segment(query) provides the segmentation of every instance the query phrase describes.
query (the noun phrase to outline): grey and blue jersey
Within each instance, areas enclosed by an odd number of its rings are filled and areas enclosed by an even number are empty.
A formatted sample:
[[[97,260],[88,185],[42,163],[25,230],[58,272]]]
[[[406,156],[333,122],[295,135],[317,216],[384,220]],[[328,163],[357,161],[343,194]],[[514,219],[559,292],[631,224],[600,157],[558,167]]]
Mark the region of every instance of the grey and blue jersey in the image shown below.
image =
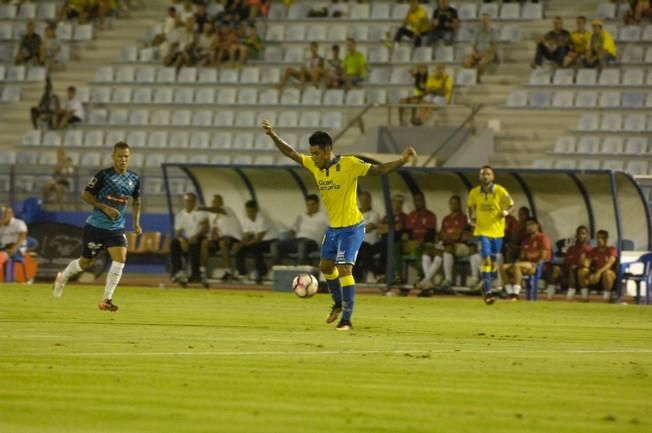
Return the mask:
[[[93,210],[86,223],[95,227],[107,230],[115,230],[124,229],[126,208],[130,197],[138,200],[140,192],[140,183],[139,176],[135,173],[131,171],[121,174],[115,171],[114,168],[108,168],[100,171],[91,179],[85,189],[93,195],[98,201],[119,211],[119,216],[116,220],[112,220],[104,213],[98,209]]]

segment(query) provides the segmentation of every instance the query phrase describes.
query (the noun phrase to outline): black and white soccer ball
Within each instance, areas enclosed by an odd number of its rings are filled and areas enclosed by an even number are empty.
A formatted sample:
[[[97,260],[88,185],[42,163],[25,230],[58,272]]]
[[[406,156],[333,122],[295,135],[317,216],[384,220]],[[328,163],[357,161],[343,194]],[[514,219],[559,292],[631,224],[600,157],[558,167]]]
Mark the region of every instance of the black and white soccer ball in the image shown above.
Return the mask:
[[[294,292],[298,297],[303,298],[308,298],[313,296],[317,293],[319,284],[317,280],[314,275],[307,273],[300,273],[293,279],[292,286]]]

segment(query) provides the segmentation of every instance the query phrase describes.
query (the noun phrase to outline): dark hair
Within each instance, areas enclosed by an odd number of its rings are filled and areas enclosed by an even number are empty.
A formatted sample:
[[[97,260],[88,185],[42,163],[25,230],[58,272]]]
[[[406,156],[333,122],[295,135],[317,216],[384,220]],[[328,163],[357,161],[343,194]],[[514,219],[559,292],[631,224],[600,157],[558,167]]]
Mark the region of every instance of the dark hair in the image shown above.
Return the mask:
[[[319,202],[319,198],[318,195],[314,194],[308,194],[305,199],[306,201],[310,201]]]
[[[486,169],[490,169],[493,173],[494,171],[494,170],[492,166],[488,165],[483,165],[480,169],[481,171]]]
[[[76,92],[76,88],[74,86],[70,86],[66,89],[69,91],[73,91]]]
[[[197,197],[197,195],[193,192],[187,192],[183,195],[185,196],[189,196],[193,198],[194,199],[198,198]]]
[[[420,196],[425,198],[425,197],[424,193],[420,190],[418,190],[413,193],[413,195],[412,193],[413,199]]]
[[[246,208],[258,209],[258,205],[256,201],[254,200],[250,200],[246,202],[245,205]]]
[[[321,131],[315,131],[309,138],[309,144],[312,146],[317,146],[323,149],[329,146],[333,146],[332,140],[328,133]]]
[[[524,206],[523,206],[519,208],[518,212],[525,212],[528,216],[530,215],[530,211],[528,207]]]
[[[335,51],[339,51],[340,48],[339,45],[334,45],[330,48]]]
[[[461,203],[461,199],[460,196],[456,195],[450,196],[449,201],[451,200],[455,200],[459,202],[457,203]]]
[[[171,12],[176,12],[176,8],[171,6],[168,9],[168,13]]]
[[[596,234],[596,236],[604,235],[607,239],[609,236],[609,235],[608,231],[604,230],[598,230]]]
[[[118,141],[114,146],[113,150],[114,152],[120,149],[130,149],[130,147],[127,142],[122,141]]]
[[[578,16],[577,19],[580,19],[586,22],[586,20],[587,20],[585,16]]]
[[[558,20],[562,21],[562,17],[560,16],[556,16],[555,15],[554,20]]]
[[[368,196],[371,197],[370,193],[368,191],[364,190],[365,191],[358,191],[357,196],[358,194],[358,197],[362,195]]]
[[[576,230],[576,234],[581,230],[583,229],[587,231],[587,232],[589,231],[588,227],[584,225],[579,225],[581,226],[578,226]]]

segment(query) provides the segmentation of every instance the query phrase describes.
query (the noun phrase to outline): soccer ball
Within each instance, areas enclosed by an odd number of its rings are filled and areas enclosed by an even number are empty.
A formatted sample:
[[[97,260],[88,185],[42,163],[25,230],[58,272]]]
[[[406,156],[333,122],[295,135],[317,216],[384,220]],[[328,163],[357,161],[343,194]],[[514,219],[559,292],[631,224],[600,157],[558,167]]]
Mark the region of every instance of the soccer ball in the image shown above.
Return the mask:
[[[301,298],[308,298],[313,296],[317,293],[318,289],[318,282],[316,278],[311,274],[305,273],[299,273],[293,280],[292,284],[293,290],[296,295]]]

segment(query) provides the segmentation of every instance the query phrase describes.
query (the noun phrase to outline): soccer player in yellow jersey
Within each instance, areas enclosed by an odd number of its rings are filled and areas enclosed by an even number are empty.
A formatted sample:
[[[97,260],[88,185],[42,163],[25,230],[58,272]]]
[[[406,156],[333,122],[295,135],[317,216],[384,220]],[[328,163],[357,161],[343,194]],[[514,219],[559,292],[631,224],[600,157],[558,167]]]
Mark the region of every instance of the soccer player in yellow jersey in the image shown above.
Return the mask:
[[[480,185],[471,190],[467,200],[469,224],[474,226],[474,233],[481,245],[482,264],[481,268],[484,290],[484,302],[488,305],[493,304],[495,300],[492,292],[492,273],[497,257],[501,253],[505,227],[505,218],[512,210],[514,203],[506,189],[494,183],[494,172],[491,166],[483,166],[480,171]]]
[[[398,169],[417,155],[413,147],[407,147],[403,152],[401,158],[391,162],[380,164],[367,163],[354,156],[334,155],[332,139],[326,132],[318,131],[309,137],[310,155],[301,154],[277,135],[269,121],[264,119],[263,128],[265,132],[274,142],[277,148],[286,156],[309,170],[314,177],[329,218],[330,225],[325,234],[321,249],[320,269],[326,278],[334,303],[330,313],[327,317],[326,323],[333,323],[342,312],[342,317],[336,329],[341,330],[352,330],[351,318],[354,304],[355,282],[351,272],[365,233],[363,217],[357,206],[357,189],[358,177],[369,175],[384,175]]]

